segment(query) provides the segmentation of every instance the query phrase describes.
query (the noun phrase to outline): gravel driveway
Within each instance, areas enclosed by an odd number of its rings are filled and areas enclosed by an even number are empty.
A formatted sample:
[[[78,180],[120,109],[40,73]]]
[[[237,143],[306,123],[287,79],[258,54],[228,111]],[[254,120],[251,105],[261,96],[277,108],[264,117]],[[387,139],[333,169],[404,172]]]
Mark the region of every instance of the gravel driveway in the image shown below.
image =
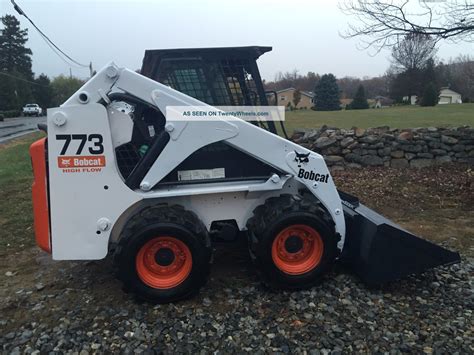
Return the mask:
[[[445,169],[411,172],[407,170],[401,172],[378,170],[343,173],[337,177],[339,186],[363,197],[372,206],[379,205],[386,214],[423,235],[462,252],[462,264],[442,268],[387,285],[380,289],[368,289],[349,273],[337,266],[320,286],[307,291],[293,292],[270,292],[262,287],[249,260],[245,245],[217,249],[210,280],[198,296],[190,300],[174,304],[156,306],[137,303],[120,289],[120,285],[113,276],[110,260],[87,262],[52,262],[49,256],[35,248],[25,248],[0,257],[0,342],[3,353],[104,353],[114,352],[137,353],[212,353],[252,352],[315,353],[383,352],[392,353],[473,353],[474,260],[472,256],[472,174],[463,167],[450,167]],[[399,180],[407,187],[401,194],[390,193],[387,189],[396,187]]]
[[[147,304],[138,304],[122,291],[112,275],[109,261],[82,263],[63,262],[52,264],[41,252],[31,251],[31,259],[20,272],[32,271],[31,278],[20,286],[9,287],[15,292],[2,296],[1,342],[3,351],[10,353],[80,352],[85,353],[118,351],[123,352],[207,353],[217,351],[222,353],[247,351],[252,352],[332,353],[361,352],[470,353],[474,352],[472,313],[474,298],[473,278],[474,262],[466,260],[461,264],[429,272],[418,278],[413,277],[377,290],[368,290],[353,277],[342,270],[335,270],[321,286],[308,291],[271,293],[261,287],[251,268],[247,267],[246,253],[242,250],[237,256],[241,261],[237,266],[225,265],[229,255],[221,254],[216,261],[216,268],[208,284],[197,298],[176,304],[154,306]],[[14,286],[17,275],[3,277],[2,282]]]

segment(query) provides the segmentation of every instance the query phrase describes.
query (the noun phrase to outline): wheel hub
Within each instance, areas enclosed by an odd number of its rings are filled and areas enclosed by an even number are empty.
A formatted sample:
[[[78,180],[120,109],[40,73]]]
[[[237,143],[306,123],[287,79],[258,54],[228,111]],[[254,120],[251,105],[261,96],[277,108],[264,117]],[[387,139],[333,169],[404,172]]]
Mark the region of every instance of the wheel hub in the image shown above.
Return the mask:
[[[303,247],[303,241],[299,236],[293,235],[291,235],[286,239],[285,244],[285,248],[288,253],[296,253],[302,249]]]
[[[163,266],[168,266],[172,264],[175,258],[175,254],[173,252],[170,248],[161,248],[156,252],[155,256],[155,260],[158,265]]]
[[[290,275],[302,275],[316,268],[321,261],[324,248],[323,240],[320,234],[313,228],[307,225],[301,224],[295,224],[287,227],[280,231],[272,243],[272,258],[275,266],[283,272]]]
[[[189,247],[182,241],[177,238],[170,236],[160,236],[151,239],[141,247],[136,257],[136,265],[137,273],[141,280],[148,286],[159,289],[169,289],[175,287],[185,281],[192,269],[192,256]]]

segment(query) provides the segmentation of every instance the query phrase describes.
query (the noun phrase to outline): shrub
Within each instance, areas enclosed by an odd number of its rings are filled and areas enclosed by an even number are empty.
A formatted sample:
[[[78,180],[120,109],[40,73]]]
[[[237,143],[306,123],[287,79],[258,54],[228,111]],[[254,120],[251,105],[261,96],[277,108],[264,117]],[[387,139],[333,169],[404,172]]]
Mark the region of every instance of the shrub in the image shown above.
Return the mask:
[[[368,103],[363,85],[359,85],[358,89],[355,96],[353,100],[349,106],[350,109],[366,109],[370,108]]]
[[[336,78],[333,74],[326,74],[321,77],[314,90],[315,94],[315,106],[317,111],[330,111],[341,110],[339,98],[340,93]]]
[[[4,118],[11,118],[18,117],[22,114],[19,113],[21,112],[17,110],[9,110],[5,111],[0,111],[0,115]]]
[[[421,100],[421,106],[434,106],[437,104],[438,100],[438,91],[435,86],[434,83],[429,83],[426,87],[424,91],[423,96]]]

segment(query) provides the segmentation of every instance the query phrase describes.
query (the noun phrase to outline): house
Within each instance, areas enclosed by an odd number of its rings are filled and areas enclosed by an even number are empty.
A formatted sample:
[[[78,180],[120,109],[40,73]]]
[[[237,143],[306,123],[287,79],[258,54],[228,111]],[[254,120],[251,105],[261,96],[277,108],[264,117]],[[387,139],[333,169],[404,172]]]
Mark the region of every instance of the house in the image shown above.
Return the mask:
[[[340,99],[340,104],[341,108],[348,109],[350,109],[350,106],[353,101],[353,99],[351,98],[344,98]],[[367,99],[367,101],[369,105],[369,107],[373,107],[375,104],[375,100],[373,99]]]
[[[461,94],[458,93],[446,87],[440,89],[439,100],[438,104],[460,104],[462,103]]]
[[[349,106],[352,103],[353,99],[351,98],[343,98],[341,99],[340,100],[340,104],[341,108],[345,108]]]
[[[389,98],[382,96],[375,96],[374,101],[375,99],[375,101],[374,107],[377,108],[388,107],[392,105],[393,105],[393,100]]]
[[[293,88],[287,88],[282,90],[277,91],[277,96],[278,106],[283,106],[288,107],[289,103],[293,108],[294,106],[293,98],[294,100],[294,94],[297,89]],[[313,103],[314,93],[305,91],[300,91],[301,95],[301,99],[296,107],[298,109],[310,109],[314,105]],[[271,104],[274,104],[274,96],[272,93],[268,93],[267,95]]]
[[[412,95],[408,96],[404,96],[402,100],[412,105],[416,105],[418,100],[418,96],[416,95]]]

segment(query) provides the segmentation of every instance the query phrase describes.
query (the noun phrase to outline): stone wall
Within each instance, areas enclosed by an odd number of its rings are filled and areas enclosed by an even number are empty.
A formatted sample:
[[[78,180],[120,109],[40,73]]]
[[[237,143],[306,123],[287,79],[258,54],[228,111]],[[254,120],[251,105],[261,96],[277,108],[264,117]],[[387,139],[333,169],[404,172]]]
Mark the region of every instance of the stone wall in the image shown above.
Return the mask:
[[[334,169],[342,169],[346,167],[382,166],[398,168],[413,167],[423,167],[452,162],[466,163],[474,166],[474,128],[469,127],[447,128],[439,128],[393,129],[383,127],[364,129],[360,128],[346,129],[340,129],[324,126],[319,129],[305,130],[295,130],[291,140],[305,147],[321,154],[325,157],[327,165]]]

